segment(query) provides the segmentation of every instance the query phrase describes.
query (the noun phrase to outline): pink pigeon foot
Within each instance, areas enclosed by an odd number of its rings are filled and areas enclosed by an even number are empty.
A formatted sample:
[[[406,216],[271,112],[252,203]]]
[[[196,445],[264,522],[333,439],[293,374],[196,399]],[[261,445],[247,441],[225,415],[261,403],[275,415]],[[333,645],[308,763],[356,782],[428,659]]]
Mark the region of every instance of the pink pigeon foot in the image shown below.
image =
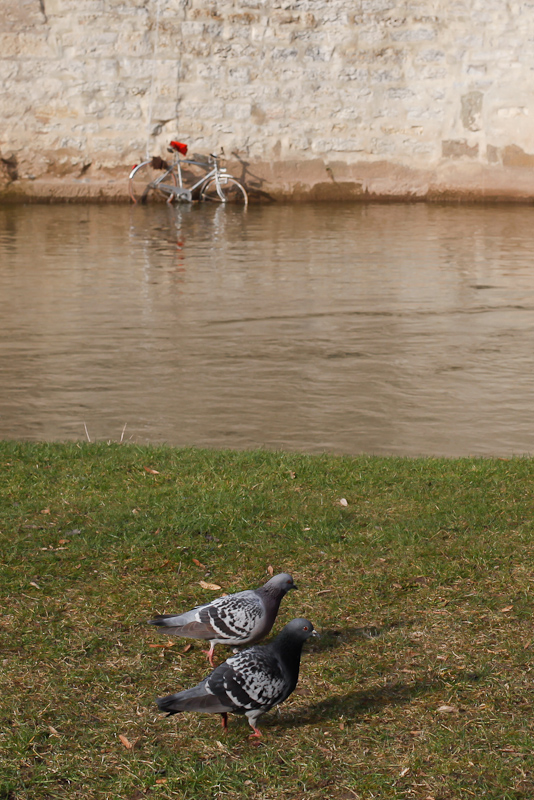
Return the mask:
[[[209,650],[202,651],[208,656],[208,658],[211,666],[214,667],[213,656],[214,650],[214,646],[212,643]]]

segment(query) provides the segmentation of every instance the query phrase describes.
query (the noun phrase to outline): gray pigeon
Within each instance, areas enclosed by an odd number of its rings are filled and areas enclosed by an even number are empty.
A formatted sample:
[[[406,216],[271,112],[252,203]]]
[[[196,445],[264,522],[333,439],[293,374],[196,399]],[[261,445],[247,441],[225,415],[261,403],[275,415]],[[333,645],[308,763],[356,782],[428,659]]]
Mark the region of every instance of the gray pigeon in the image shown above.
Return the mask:
[[[248,590],[218,598],[206,604],[198,606],[181,615],[168,614],[155,617],[149,623],[160,627],[162,633],[205,640],[210,642],[210,649],[207,653],[211,666],[214,666],[213,659],[214,646],[218,643],[233,645],[253,644],[268,635],[275,621],[282,598],[290,589],[297,589],[290,574],[283,573],[273,577],[263,586],[255,590]]]
[[[223,728],[227,728],[227,712],[245,714],[254,733],[250,737],[262,737],[256,723],[261,715],[286,699],[293,691],[297,685],[302,647],[305,641],[311,636],[319,636],[310,621],[298,617],[287,624],[273,641],[265,645],[255,646],[231,656],[195,687],[157,700],[158,709],[168,712],[168,716],[184,711],[221,713]]]

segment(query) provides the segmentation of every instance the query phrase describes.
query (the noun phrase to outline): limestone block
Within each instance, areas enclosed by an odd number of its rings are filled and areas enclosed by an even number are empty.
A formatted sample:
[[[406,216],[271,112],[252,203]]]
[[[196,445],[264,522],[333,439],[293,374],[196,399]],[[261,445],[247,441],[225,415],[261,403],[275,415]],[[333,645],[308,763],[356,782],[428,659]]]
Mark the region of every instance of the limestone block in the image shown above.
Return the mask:
[[[205,31],[205,23],[201,21],[183,21],[181,27],[181,34],[184,39],[189,38],[194,38],[196,39],[203,36]]]
[[[316,139],[313,141],[311,146],[314,153],[349,152],[358,152],[364,149],[361,143],[354,139],[345,139],[331,138],[329,139]]]
[[[506,166],[517,167],[534,167],[534,153],[527,153],[519,147],[515,145],[507,145],[501,152],[502,165]]]
[[[282,48],[284,47],[278,47],[274,48],[271,54],[271,59],[274,61],[283,61],[294,60],[298,58],[299,54],[298,50],[294,47]]]
[[[331,60],[334,51],[334,47],[324,46],[310,46],[306,48],[304,53],[304,57],[310,59],[314,61],[318,61],[327,62]]]
[[[146,32],[138,31],[129,32],[122,30],[118,33],[115,43],[114,52],[117,56],[123,55],[132,58],[138,58],[149,59],[154,57],[154,44],[147,35]],[[163,46],[159,45],[157,55],[162,55]]]
[[[473,91],[461,97],[461,117],[463,125],[467,130],[474,131],[480,130],[481,126],[481,118],[483,99],[483,93],[479,91]]]
[[[39,0],[19,0],[19,2],[13,3],[3,3],[0,18],[0,32],[5,32],[12,31],[16,33],[28,28],[41,26],[47,23],[46,16]]]
[[[464,138],[460,140],[448,140],[442,142],[442,155],[446,158],[474,158],[478,155],[479,147],[477,143],[470,146]]]
[[[47,29],[43,26],[39,33],[29,32],[20,32],[12,31],[0,33],[0,53],[2,59],[15,59],[20,58],[36,60],[52,58],[55,54],[48,42]]]
[[[369,14],[373,14],[378,12],[387,11],[393,9],[397,6],[397,0],[361,0],[361,7],[362,11]]]
[[[433,48],[429,48],[421,51],[417,53],[414,59],[414,64],[425,64],[429,62],[441,62],[445,61],[446,57],[445,50]]]

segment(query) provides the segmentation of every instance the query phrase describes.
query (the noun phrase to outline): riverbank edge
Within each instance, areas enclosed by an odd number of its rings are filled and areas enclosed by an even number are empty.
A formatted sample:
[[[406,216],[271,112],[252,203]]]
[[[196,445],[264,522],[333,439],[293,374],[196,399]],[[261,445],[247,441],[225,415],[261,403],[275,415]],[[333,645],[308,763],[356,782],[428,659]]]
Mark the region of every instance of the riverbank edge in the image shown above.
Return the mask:
[[[509,166],[476,164],[463,161],[445,161],[432,168],[417,169],[385,161],[347,164],[341,161],[325,162],[322,158],[309,161],[247,163],[242,161],[228,163],[229,172],[246,185],[251,203],[365,202],[373,201],[388,202],[510,203],[529,204],[534,203],[534,166],[520,164]],[[23,178],[16,177],[0,186],[0,203],[131,203],[128,191],[128,166],[107,170],[88,170],[83,173],[61,175],[50,173],[42,176]]]

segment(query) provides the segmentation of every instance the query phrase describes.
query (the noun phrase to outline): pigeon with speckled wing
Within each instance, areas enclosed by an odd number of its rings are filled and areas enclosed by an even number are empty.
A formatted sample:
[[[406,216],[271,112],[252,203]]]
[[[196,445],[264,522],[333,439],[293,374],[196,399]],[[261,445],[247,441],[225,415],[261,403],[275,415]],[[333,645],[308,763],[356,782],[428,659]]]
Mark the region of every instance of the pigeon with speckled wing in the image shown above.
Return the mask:
[[[283,573],[273,577],[257,590],[248,590],[218,598],[206,604],[198,606],[183,614],[177,615],[168,614],[155,617],[149,623],[159,627],[162,633],[205,640],[210,643],[210,649],[207,653],[211,666],[213,666],[213,651],[217,642],[232,646],[257,643],[270,632],[278,613],[281,600],[289,590],[297,588],[290,574]]]
[[[252,737],[260,737],[261,733],[257,727],[258,717],[283,701],[294,691],[298,680],[302,647],[305,641],[311,636],[319,636],[310,621],[300,618],[289,622],[270,644],[251,647],[233,656],[217,667],[211,674],[195,687],[157,700],[158,709],[171,715],[185,711],[189,711],[222,714],[223,729],[227,727],[227,713],[245,714],[253,731]]]

